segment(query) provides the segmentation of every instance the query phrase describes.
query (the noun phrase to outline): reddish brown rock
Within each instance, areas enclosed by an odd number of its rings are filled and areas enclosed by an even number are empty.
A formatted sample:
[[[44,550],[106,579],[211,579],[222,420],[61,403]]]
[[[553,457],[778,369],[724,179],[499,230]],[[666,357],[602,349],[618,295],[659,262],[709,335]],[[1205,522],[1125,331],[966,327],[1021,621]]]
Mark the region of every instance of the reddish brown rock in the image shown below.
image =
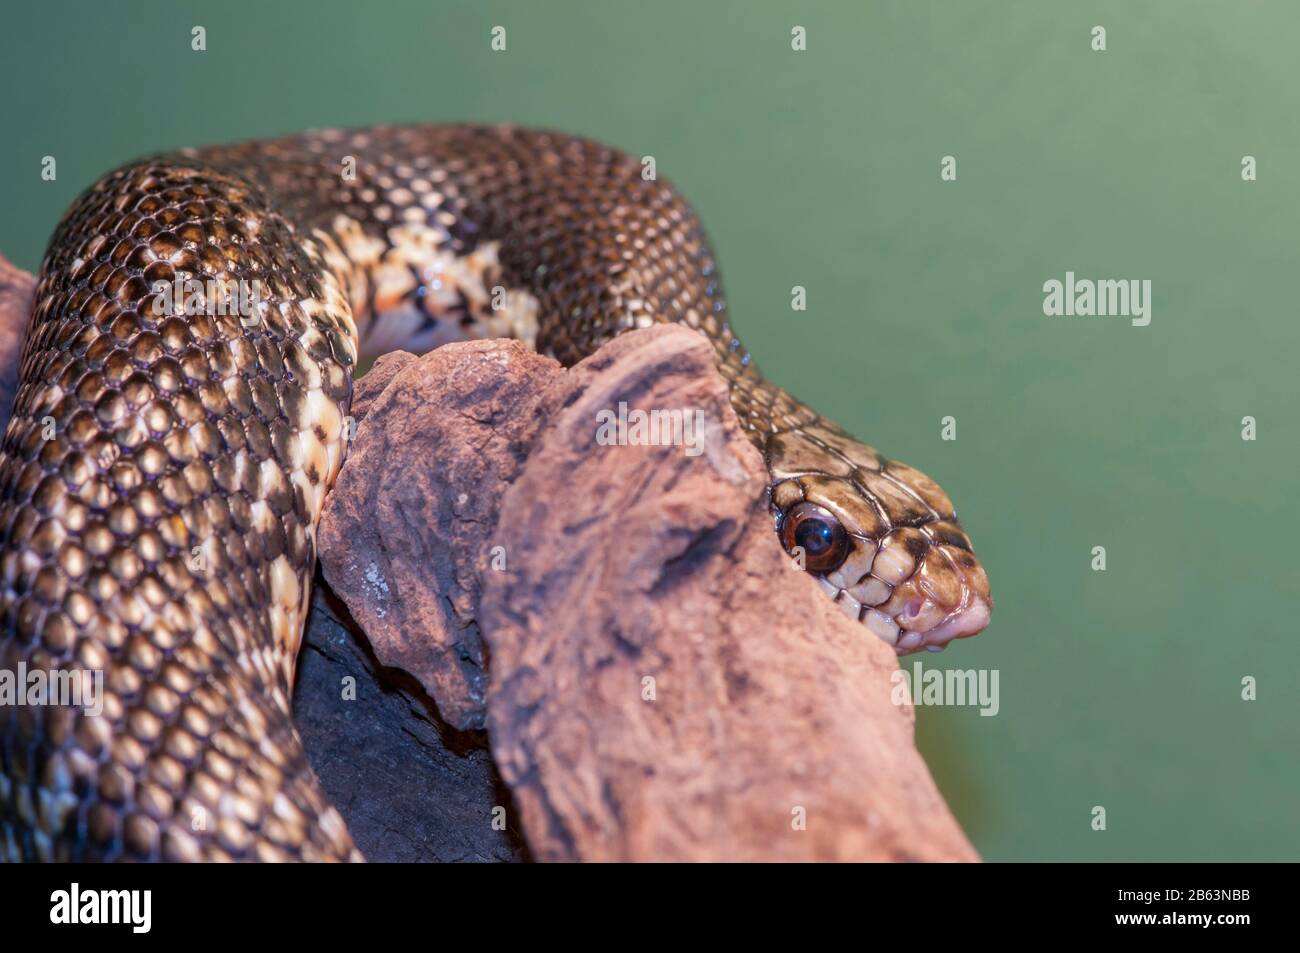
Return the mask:
[[[449,345],[417,359],[405,354],[382,358],[358,383],[352,416],[360,418],[347,462],[327,502],[320,529],[320,559],[324,576],[365,632],[380,662],[414,675],[437,704],[441,716],[456,729],[481,728],[485,717],[486,666],[476,615],[479,591],[478,560],[489,553],[500,493],[516,476],[528,445],[541,422],[535,411],[547,381],[563,371],[556,362],[535,354],[516,341],[481,341]]]
[[[765,473],[759,454],[742,436],[704,338],[675,326],[623,335],[549,386],[541,411],[550,416],[517,480],[505,492],[495,536],[508,547],[508,570],[486,573],[480,618],[493,660],[488,722],[493,754],[522,811],[523,829],[535,858],[548,860],[976,860],[912,743],[912,711],[890,703],[894,652],[841,615],[808,575],[794,570],[777,543],[764,498]],[[691,458],[679,447],[597,445],[595,415],[624,401],[633,409],[699,408],[708,420],[703,454]]]

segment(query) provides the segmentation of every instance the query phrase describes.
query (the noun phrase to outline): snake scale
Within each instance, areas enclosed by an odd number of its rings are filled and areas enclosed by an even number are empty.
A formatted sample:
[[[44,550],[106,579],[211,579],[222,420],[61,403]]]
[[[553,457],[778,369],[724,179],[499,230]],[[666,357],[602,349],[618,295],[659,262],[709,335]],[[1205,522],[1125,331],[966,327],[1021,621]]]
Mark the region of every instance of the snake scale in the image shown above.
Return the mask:
[[[569,366],[622,331],[679,321],[708,336],[743,428],[766,458],[777,537],[849,616],[901,654],[973,634],[986,626],[991,605],[986,578],[944,492],[924,474],[879,455],[763,378],[732,331],[713,255],[690,205],[634,157],[585,139],[512,127],[413,125],[312,133],[146,158],[108,174],[77,200],[55,231],[39,274],[14,408],[0,451],[1,668],[102,674],[102,712],[73,704],[0,706],[0,856],[10,860],[360,860],[342,818],[323,795],[290,720],[291,687],[316,556],[316,529],[324,498],[345,458],[353,371],[360,361],[396,347],[420,351],[457,338],[515,335]]]

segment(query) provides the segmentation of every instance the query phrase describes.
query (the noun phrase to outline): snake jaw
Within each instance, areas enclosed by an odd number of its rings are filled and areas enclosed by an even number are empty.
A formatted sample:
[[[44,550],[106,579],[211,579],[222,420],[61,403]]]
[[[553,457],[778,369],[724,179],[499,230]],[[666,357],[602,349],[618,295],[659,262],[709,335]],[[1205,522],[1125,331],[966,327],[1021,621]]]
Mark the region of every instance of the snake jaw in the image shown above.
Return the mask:
[[[871,539],[860,539],[846,566],[865,560],[870,568],[860,575],[853,569],[847,577],[841,570],[814,576],[825,592],[848,617],[859,622],[902,656],[923,650],[939,651],[955,639],[973,636],[983,630],[990,620],[992,604],[985,572],[972,555],[943,545],[931,545],[909,571],[899,574],[891,560],[892,541],[888,536],[879,548]],[[883,576],[899,578],[896,584],[888,583]]]
[[[952,640],[976,635],[987,626],[991,615],[991,601],[975,595],[969,603],[951,612],[940,624],[923,633],[917,648],[924,648],[930,651],[940,651]]]

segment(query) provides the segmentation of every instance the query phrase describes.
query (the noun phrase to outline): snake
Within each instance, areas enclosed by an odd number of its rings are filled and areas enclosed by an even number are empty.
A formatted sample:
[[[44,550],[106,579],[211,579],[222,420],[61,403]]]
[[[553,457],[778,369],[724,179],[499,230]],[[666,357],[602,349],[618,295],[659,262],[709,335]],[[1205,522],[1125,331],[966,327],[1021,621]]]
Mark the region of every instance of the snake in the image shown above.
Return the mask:
[[[13,861],[322,861],[363,859],[316,777],[291,720],[291,693],[313,577],[321,506],[347,455],[353,378],[361,366],[395,347],[418,353],[455,340],[511,336],[569,367],[624,332],[673,321],[705,335],[745,435],[761,453],[770,477],[766,496],[777,542],[863,632],[905,654],[980,632],[991,616],[988,580],[944,490],[918,470],[886,458],[764,378],[734,332],[713,252],[692,206],[642,158],[588,139],[509,125],[417,125],[325,130],[149,156],[106,174],[77,199],[56,226],[37,277],[13,410],[0,446],[0,670],[41,672],[87,694],[79,702],[0,706],[0,857]]]

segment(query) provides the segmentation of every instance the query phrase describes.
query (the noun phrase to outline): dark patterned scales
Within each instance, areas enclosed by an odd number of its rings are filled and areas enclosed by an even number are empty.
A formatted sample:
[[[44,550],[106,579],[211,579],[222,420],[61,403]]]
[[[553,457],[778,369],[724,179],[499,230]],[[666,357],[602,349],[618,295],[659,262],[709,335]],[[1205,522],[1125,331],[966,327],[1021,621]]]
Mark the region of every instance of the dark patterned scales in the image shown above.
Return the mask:
[[[345,859],[357,857],[339,814],[325,801],[289,719],[290,690],[315,557],[315,534],[322,501],[344,458],[352,372],[359,359],[399,346],[417,350],[460,337],[514,335],[571,364],[622,331],[674,320],[701,330],[713,342],[738,415],[770,463],[774,512],[783,538],[835,546],[800,555],[844,610],[901,651],[936,646],[984,627],[989,605],[986,581],[942,491],[922,474],[884,459],[761,378],[731,330],[714,261],[693,211],[666,182],[643,180],[641,162],[599,144],[558,135],[495,127],[392,127],[353,132],[330,131],[141,160],[103,178],[72,207],[53,237],[38,283],[19,391],[0,457],[3,599],[0,669],[102,675],[102,714],[76,706],[0,705],[0,855],[9,859]]]

